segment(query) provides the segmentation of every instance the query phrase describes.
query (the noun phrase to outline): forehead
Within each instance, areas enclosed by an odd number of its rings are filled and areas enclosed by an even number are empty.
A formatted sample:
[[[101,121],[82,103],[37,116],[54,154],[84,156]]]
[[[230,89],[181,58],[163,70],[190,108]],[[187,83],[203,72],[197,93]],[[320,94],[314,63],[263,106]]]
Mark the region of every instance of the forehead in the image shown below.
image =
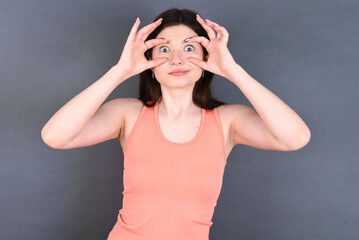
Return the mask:
[[[193,30],[189,27],[181,24],[181,25],[170,26],[165,28],[158,34],[156,38],[164,38],[170,40],[170,42],[177,41],[182,41],[186,38],[194,36],[198,36],[198,34]]]

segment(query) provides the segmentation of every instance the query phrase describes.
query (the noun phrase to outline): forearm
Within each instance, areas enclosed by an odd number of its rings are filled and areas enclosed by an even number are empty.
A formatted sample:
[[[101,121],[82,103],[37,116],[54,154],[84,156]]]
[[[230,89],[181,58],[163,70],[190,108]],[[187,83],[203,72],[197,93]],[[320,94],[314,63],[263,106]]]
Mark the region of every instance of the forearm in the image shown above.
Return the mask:
[[[251,103],[267,128],[277,140],[289,146],[294,148],[310,140],[310,130],[301,118],[284,102],[274,94],[249,75],[242,67],[237,64],[235,68],[228,74],[227,78],[239,88]]]
[[[104,101],[119,84],[126,80],[120,68],[116,66],[114,66],[99,79],[91,85],[74,97],[58,110],[45,125],[42,130],[41,134],[44,141],[57,141],[62,142],[70,140],[78,134],[82,130]]]

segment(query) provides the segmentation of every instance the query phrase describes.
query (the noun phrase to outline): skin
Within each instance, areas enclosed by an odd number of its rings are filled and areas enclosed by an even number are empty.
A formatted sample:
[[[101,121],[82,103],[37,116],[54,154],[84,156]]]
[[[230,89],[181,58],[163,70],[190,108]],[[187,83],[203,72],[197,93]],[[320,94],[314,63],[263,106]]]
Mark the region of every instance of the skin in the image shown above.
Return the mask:
[[[192,42],[184,42],[184,40],[194,36],[198,36],[191,28],[185,25],[178,25],[164,28],[155,39],[166,39],[170,42],[155,46],[152,50],[152,59],[158,59],[164,57],[168,59],[165,63],[151,69],[154,73],[157,80],[160,84],[162,93],[162,98],[158,105],[161,113],[169,118],[174,119],[186,118],[186,116],[196,114],[200,115],[201,109],[192,102],[192,94],[195,83],[200,79],[203,69],[194,64],[187,59],[190,57],[205,60],[203,50],[200,43]],[[189,70],[185,75],[179,76],[170,75],[169,73],[176,69],[184,69]]]
[[[163,96],[162,100],[159,104],[159,115],[161,124],[167,135],[169,131],[172,140],[181,142],[187,140],[197,132],[196,126],[192,126],[194,121],[199,124],[201,109],[192,102],[193,87],[204,69],[208,71],[221,76],[233,83],[247,98],[254,108],[241,104],[226,104],[218,107],[218,112],[223,123],[227,156],[234,145],[241,144],[267,150],[290,151],[300,149],[308,143],[311,135],[309,129],[299,115],[279,98],[252,77],[238,64],[234,60],[227,47],[228,33],[225,28],[209,20],[204,20],[197,15],[196,19],[208,33],[209,40],[201,36],[197,36],[188,26],[174,26],[165,29],[157,36],[171,39],[171,43],[164,39],[157,39],[145,40],[152,31],[161,24],[161,19],[144,27],[137,32],[141,20],[137,19],[131,30],[118,63],[103,76],[90,86],[77,95],[56,112],[43,128],[41,134],[45,143],[54,148],[61,149],[66,149],[93,145],[123,135],[125,116],[130,116],[129,112],[134,111],[135,105],[126,99],[118,98],[101,105],[113,90],[125,80],[148,69],[152,69],[161,85]],[[167,74],[176,68],[184,68],[190,70],[187,74],[180,77]],[[154,47],[154,60],[147,60],[144,55],[144,51]],[[204,59],[201,45],[208,51],[208,58]],[[137,114],[142,105],[140,101],[137,108]],[[183,39],[193,36],[184,44]],[[168,117],[162,125],[163,115]],[[183,129],[188,132],[179,134]],[[194,48],[189,46],[190,42]]]
[[[177,36],[183,34],[182,39],[177,37],[168,60],[157,68],[153,68],[155,73],[159,70],[171,66],[177,66],[192,67],[194,73],[187,78],[174,82],[163,78],[165,71],[158,71],[160,85],[165,91],[163,106],[165,112],[169,115],[182,110],[185,116],[193,106],[191,98],[192,91],[195,80],[191,80],[190,76],[196,76],[197,70],[195,66],[221,76],[235,84],[244,94],[249,100],[255,109],[249,107],[241,104],[236,104],[225,107],[231,112],[229,117],[230,125],[231,145],[244,144],[263,149],[285,151],[296,150],[306,145],[310,138],[310,131],[302,119],[285,103],[274,94],[249,75],[241,66],[236,63],[228,49],[227,45],[229,34],[225,28],[208,19],[203,20],[198,14],[196,18],[208,34],[209,40],[202,36],[194,36],[187,40],[188,43],[199,43],[208,51],[208,58],[204,61],[201,55],[187,56],[179,46],[179,42],[192,31],[185,28],[178,28],[167,31],[160,36]],[[177,86],[182,88],[175,89]],[[154,55],[155,58],[160,55]]]

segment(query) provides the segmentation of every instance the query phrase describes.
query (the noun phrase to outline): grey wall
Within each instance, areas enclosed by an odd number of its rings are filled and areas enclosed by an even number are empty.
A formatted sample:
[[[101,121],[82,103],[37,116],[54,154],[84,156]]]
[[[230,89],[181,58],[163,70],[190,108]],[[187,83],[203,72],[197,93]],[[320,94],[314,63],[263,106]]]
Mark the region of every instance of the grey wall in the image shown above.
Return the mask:
[[[60,107],[103,75],[118,61],[130,29],[137,16],[142,20],[140,28],[152,22],[154,16],[171,7],[196,9],[203,18],[208,18],[227,28],[230,35],[228,47],[235,59],[249,74],[283,100],[301,116],[311,130],[311,142],[299,151],[288,152],[268,151],[237,144],[229,157],[225,172],[222,190],[213,218],[214,223],[210,231],[210,240],[262,240],[336,240],[340,239],[353,240],[359,238],[359,197],[358,124],[359,120],[358,99],[358,31],[359,1],[328,0],[284,1],[234,1],[116,1],[112,0],[82,1],[4,1],[0,3],[0,118],[0,155],[1,159],[0,186],[0,239],[56,240],[71,239],[105,239],[115,223],[118,212],[122,205],[123,154],[121,146],[116,139],[85,148],[66,150],[51,149],[42,142],[40,133],[43,126]],[[252,106],[236,85],[216,75],[212,87],[214,96],[227,103],[240,103]],[[137,97],[138,75],[117,87],[106,101],[119,97]]]

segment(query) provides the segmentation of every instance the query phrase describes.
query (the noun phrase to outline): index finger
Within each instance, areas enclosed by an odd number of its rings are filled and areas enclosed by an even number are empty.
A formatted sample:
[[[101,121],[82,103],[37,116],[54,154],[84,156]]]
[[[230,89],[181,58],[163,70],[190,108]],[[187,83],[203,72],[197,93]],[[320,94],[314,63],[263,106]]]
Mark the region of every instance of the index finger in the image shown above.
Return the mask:
[[[138,18],[137,18],[134,24],[131,29],[131,30],[127,39],[129,39],[133,40],[136,32],[137,32],[138,27],[140,23],[140,19]]]
[[[206,31],[207,32],[210,39],[211,40],[215,38],[216,38],[216,34],[214,30],[213,31],[212,27],[208,26],[206,22],[197,14],[197,16],[196,14],[197,20],[202,26]]]
[[[161,18],[156,21],[146,26],[140,30],[138,32],[138,39],[142,40],[147,38],[150,33],[161,24],[163,19]]]

